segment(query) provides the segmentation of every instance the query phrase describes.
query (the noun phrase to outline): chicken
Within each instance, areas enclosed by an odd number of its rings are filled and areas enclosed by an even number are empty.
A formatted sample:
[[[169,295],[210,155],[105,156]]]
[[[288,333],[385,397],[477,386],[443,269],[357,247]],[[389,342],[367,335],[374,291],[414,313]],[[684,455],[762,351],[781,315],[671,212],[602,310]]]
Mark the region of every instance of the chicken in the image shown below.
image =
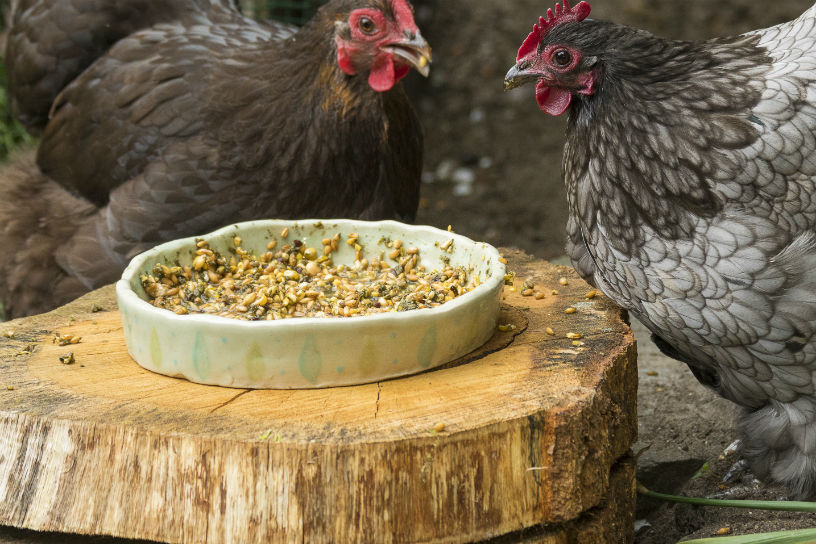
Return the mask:
[[[566,2],[540,20],[519,50],[517,61],[505,78],[507,90],[532,81],[539,108],[550,115],[569,114],[563,169],[568,197],[568,252],[577,271],[647,326],[664,352],[686,363],[700,381],[743,408],[740,423],[744,456],[757,476],[785,484],[796,497],[816,495],[816,165],[816,5],[792,22],[734,37],[696,43],[664,40],[647,32],[588,18],[590,7],[585,1],[572,7]]]
[[[7,48],[10,91],[17,114],[32,131],[43,131],[34,163],[25,157],[0,172],[0,226],[6,258],[0,261],[0,297],[11,317],[44,311],[117,278],[131,257],[163,241],[204,233],[234,222],[262,218],[346,218],[413,220],[417,209],[422,159],[422,128],[399,82],[413,68],[427,76],[432,53],[414,21],[412,8],[406,0],[331,0],[302,29],[275,23],[258,23],[243,17],[227,0],[20,0],[14,7]]]

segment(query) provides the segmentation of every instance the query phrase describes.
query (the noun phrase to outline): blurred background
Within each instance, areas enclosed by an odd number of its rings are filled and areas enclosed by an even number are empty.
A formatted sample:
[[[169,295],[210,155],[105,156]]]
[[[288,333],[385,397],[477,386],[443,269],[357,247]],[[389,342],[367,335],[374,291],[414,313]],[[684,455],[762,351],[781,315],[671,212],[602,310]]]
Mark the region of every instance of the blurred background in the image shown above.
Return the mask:
[[[451,224],[457,232],[498,246],[517,247],[544,258],[555,259],[563,254],[566,198],[561,177],[561,160],[565,119],[548,117],[537,108],[531,87],[503,93],[503,78],[534,21],[555,3],[536,0],[414,0],[417,23],[434,49],[434,63],[428,80],[413,73],[404,81],[423,122],[427,136],[421,207],[416,221],[444,228]],[[594,0],[592,16],[640,27],[669,38],[693,40],[729,35],[782,22],[793,18],[813,4],[813,0],[792,0],[770,3],[753,0],[683,0]],[[257,18],[274,18],[299,24],[311,17],[324,0],[237,0],[243,12]],[[12,148],[32,142],[10,115],[4,91],[5,75],[0,67],[0,161]],[[8,0],[0,0],[0,9],[6,10]]]

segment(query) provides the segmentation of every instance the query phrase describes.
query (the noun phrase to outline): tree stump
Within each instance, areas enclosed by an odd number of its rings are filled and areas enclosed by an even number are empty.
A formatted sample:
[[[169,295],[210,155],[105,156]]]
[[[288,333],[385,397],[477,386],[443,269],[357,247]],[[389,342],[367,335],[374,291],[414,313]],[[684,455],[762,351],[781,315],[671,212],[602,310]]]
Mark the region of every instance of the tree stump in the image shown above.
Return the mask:
[[[505,288],[501,330],[485,346],[463,358],[425,374],[363,386],[301,391],[240,390],[200,385],[146,372],[127,356],[112,287],[103,288],[51,313],[0,324],[0,524],[45,531],[106,535],[170,542],[471,542],[495,539],[553,544],[572,542],[627,542],[633,539],[634,465],[629,455],[636,433],[636,355],[634,338],[619,309],[603,296],[587,297],[590,288],[570,270],[508,250],[509,268],[517,273],[515,288]],[[529,278],[544,296],[522,296],[522,284]],[[81,336],[79,344],[60,346],[54,334]],[[60,362],[71,351],[74,364]]]

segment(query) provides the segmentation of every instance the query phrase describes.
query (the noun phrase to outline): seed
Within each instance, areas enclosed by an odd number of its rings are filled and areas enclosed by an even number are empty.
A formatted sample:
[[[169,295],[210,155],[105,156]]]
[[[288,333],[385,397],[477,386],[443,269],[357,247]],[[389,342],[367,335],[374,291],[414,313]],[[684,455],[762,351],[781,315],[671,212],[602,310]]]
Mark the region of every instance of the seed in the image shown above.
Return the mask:
[[[7,385],[7,390],[11,391],[14,390],[14,386],[10,385],[8,387]]]
[[[515,325],[509,324],[498,325],[498,330],[502,332],[508,332],[516,329]]]
[[[204,256],[203,255],[199,255],[194,259],[193,264],[193,268],[197,271],[198,271],[204,268],[206,264],[206,260]]]
[[[388,255],[391,260],[396,260],[400,255],[400,251],[397,249],[395,249],[388,254],[390,255]]]
[[[199,240],[196,244],[197,247],[199,248],[203,248],[208,246],[208,242],[205,240]]]
[[[278,241],[273,239],[267,244],[266,248],[270,251],[274,250],[277,245]]]
[[[564,312],[567,314],[573,314],[577,312],[577,309],[573,307],[567,307]]]
[[[719,536],[728,535],[732,533],[732,529],[729,527],[723,527],[719,529],[718,529],[716,533],[718,537]]]
[[[320,265],[315,262],[311,261],[306,266],[304,270],[307,275],[312,276],[318,275],[321,271]]]
[[[569,339],[574,340],[581,339],[582,337],[582,335],[578,333],[570,332],[571,333],[567,333],[566,337]]]
[[[592,290],[594,291],[589,291],[585,296],[586,299],[594,299],[597,295],[597,291],[596,291]]]
[[[434,426],[434,430],[436,433],[440,433],[444,431],[446,427],[445,423],[441,422],[439,422]]]
[[[286,227],[281,231],[280,237],[285,239],[288,237],[289,233],[289,229],[290,228]]]
[[[236,247],[240,247],[242,244],[242,238],[239,236],[235,236],[233,239],[234,246]]]
[[[525,289],[534,289],[535,285],[535,281],[531,278],[529,278],[525,280],[523,285]]]
[[[562,276],[559,280],[559,284],[563,286],[567,286],[568,284],[569,283],[567,278],[563,277]]]
[[[317,259],[317,251],[314,247],[310,247],[306,249],[305,249],[303,253],[304,257],[309,261],[313,261]]]
[[[66,365],[70,365],[75,363],[75,359],[74,354],[73,352],[69,352],[68,354],[58,357],[61,363]]]
[[[541,300],[545,298],[546,296],[546,294],[542,292],[540,292],[535,294],[535,299],[537,300]]]
[[[257,297],[257,293],[256,292],[252,292],[245,296],[242,301],[242,305],[245,306],[249,306],[255,301]]]
[[[557,290],[552,290],[551,293],[553,295],[558,295],[559,293],[559,291]]]
[[[324,246],[324,256],[327,256],[331,254],[332,252],[332,248],[331,244]]]
[[[506,258],[502,257],[498,259],[501,264],[508,264],[508,262]]]
[[[61,346],[80,343],[81,337],[73,335],[61,335],[57,333],[54,341]]]
[[[453,243],[453,239],[451,239],[444,243],[439,246],[441,250],[446,251],[450,248]]]
[[[555,335],[555,333],[553,329],[549,327],[546,327],[545,332],[549,335]]]
[[[533,296],[534,292],[533,289],[526,289],[521,292],[522,296],[528,297]]]

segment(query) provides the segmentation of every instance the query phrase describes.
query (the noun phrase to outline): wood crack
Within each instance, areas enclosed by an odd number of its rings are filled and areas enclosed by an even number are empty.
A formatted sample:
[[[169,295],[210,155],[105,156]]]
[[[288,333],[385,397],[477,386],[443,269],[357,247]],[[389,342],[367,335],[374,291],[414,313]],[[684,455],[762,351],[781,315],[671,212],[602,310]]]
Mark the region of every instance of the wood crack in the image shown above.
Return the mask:
[[[248,393],[253,390],[247,389],[249,390],[244,390],[240,392],[233,397],[212,409],[209,413],[211,414],[223,408],[236,400],[240,397]]]
[[[382,386],[381,382],[377,382],[377,397],[375,406],[375,410],[374,419],[377,419],[379,411],[380,405],[380,395],[382,390]]]

